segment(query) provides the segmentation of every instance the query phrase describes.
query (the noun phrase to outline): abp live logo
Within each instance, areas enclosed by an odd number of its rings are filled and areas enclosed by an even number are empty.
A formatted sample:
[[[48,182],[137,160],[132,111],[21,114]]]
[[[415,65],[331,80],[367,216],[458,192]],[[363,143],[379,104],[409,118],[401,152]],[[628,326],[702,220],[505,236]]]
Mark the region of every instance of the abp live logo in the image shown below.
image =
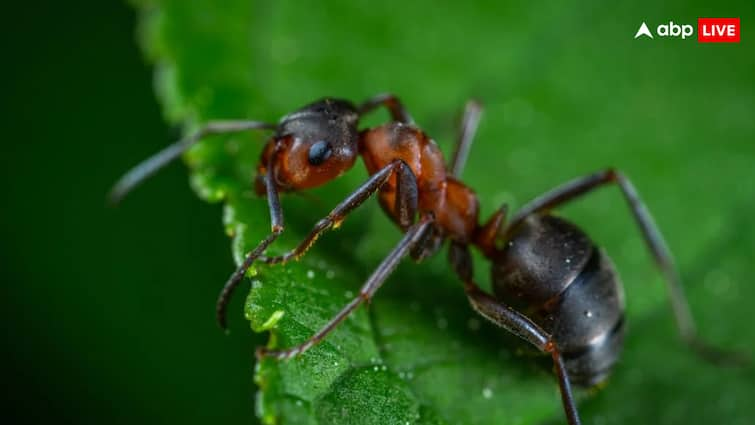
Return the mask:
[[[698,18],[697,37],[699,43],[736,43],[740,42],[740,18]],[[677,38],[686,39],[692,37],[694,32],[694,26],[689,24],[680,24],[669,21],[670,22],[661,24],[656,27],[655,36],[666,38]],[[634,37],[636,39],[643,36],[647,38],[654,39],[654,34],[644,21],[640,27]]]

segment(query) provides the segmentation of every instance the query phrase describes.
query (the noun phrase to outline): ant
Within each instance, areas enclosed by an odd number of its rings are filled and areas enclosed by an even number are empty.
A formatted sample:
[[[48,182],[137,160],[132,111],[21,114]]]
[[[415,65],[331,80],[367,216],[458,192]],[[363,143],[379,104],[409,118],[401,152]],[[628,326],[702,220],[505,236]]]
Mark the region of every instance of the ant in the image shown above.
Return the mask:
[[[347,215],[376,193],[383,210],[405,234],[363,285],[359,293],[318,332],[299,346],[278,350],[258,348],[257,357],[289,358],[299,355],[319,342],[361,304],[369,301],[406,255],[419,261],[437,252],[445,241],[449,240],[449,261],[472,307],[482,316],[519,337],[552,358],[567,421],[571,425],[581,423],[570,385],[593,386],[605,381],[618,359],[625,329],[623,288],[610,258],[577,226],[550,213],[553,209],[609,184],[618,187],[666,284],[678,330],[684,342],[704,358],[714,362],[739,361],[737,356],[722,352],[700,341],[669,249],[633,184],[622,172],[611,168],[569,181],[530,201],[507,221],[507,208],[505,204],[484,223],[479,223],[479,203],[475,192],[459,180],[483,110],[477,101],[467,102],[452,162],[447,166],[438,145],[417,127],[397,97],[383,93],[357,106],[347,100],[323,98],[283,117],[277,125],[255,121],[211,121],[195,133],[161,151],[124,175],[111,191],[111,200],[117,202],[130,190],[206,136],[254,130],[273,130],[262,152],[254,184],[256,193],[267,198],[271,220],[271,233],[251,251],[223,287],[216,305],[217,321],[226,329],[226,310],[230,296],[254,261],[277,265],[300,258],[324,232],[338,227]],[[279,193],[309,189],[327,183],[349,170],[358,156],[362,157],[370,177],[317,224],[298,246],[282,255],[269,257],[262,254],[285,229]],[[470,246],[476,247],[492,264],[493,296],[484,291],[474,282]],[[359,131],[358,126],[361,117],[379,107],[386,108],[392,118],[387,124]]]

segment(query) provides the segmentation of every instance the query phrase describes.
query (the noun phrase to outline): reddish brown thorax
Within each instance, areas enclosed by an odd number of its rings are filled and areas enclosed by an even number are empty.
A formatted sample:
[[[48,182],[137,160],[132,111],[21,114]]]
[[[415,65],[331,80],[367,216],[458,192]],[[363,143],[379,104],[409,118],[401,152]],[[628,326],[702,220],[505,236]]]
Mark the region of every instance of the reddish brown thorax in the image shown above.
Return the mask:
[[[441,230],[443,235],[453,240],[464,243],[469,243],[478,225],[479,205],[475,194],[469,187],[446,174],[446,165],[442,153],[435,142],[413,125],[396,122],[392,122],[363,131],[360,138],[359,151],[363,158],[368,173],[373,174],[397,159],[403,160],[410,168],[416,177],[419,197],[418,204],[420,214],[432,212],[435,216],[436,226]],[[396,222],[395,199],[397,187],[397,179],[394,174],[380,190],[379,197],[382,208]]]

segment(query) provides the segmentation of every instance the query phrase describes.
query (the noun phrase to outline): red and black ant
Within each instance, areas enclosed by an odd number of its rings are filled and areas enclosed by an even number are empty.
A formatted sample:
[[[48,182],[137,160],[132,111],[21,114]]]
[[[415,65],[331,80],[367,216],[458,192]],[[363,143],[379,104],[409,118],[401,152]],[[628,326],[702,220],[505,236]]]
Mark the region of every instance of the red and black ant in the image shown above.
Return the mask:
[[[552,357],[568,424],[580,423],[570,384],[592,386],[605,380],[619,357],[625,326],[623,289],[610,259],[579,227],[549,213],[555,208],[603,186],[615,184],[619,188],[666,283],[680,336],[689,346],[710,361],[736,360],[700,341],[672,257],[656,225],[630,180],[617,170],[609,169],[569,181],[526,204],[508,222],[506,204],[481,225],[477,195],[459,180],[481,115],[481,106],[473,101],[467,103],[453,160],[447,166],[437,144],[415,125],[397,97],[381,94],[357,106],[346,100],[323,98],[284,117],[277,125],[254,121],[224,121],[208,123],[197,132],[158,153],[126,174],[115,186],[110,198],[118,202],[131,189],[207,135],[237,132],[256,129],[275,131],[263,149],[255,182],[256,193],[267,197],[273,232],[253,249],[226,283],[219,296],[216,309],[219,326],[226,328],[226,309],[230,295],[255,260],[274,265],[301,257],[324,231],[337,227],[351,212],[376,192],[382,208],[405,234],[367,280],[357,296],[312,337],[300,345],[282,350],[257,349],[257,355],[283,359],[299,355],[320,341],[362,303],[369,301],[405,256],[420,260],[438,251],[445,240],[450,240],[449,260],[473,308],[484,317],[516,335]],[[371,177],[318,222],[300,244],[281,256],[267,257],[262,253],[285,229],[278,193],[299,191],[322,185],[349,170],[360,154]],[[486,293],[474,282],[470,246],[476,247],[492,264],[492,284],[495,296]],[[386,107],[393,119],[388,123],[361,131],[357,128],[361,117],[380,106]]]

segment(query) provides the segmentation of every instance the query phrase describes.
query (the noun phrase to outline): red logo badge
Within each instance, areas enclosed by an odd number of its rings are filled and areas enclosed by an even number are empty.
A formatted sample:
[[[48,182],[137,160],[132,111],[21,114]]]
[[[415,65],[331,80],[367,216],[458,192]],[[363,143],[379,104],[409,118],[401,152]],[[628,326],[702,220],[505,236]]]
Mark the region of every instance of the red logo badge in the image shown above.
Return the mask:
[[[711,43],[709,42],[719,43],[723,42],[730,43],[736,43],[740,42],[740,18],[698,18],[698,42],[703,43]]]

